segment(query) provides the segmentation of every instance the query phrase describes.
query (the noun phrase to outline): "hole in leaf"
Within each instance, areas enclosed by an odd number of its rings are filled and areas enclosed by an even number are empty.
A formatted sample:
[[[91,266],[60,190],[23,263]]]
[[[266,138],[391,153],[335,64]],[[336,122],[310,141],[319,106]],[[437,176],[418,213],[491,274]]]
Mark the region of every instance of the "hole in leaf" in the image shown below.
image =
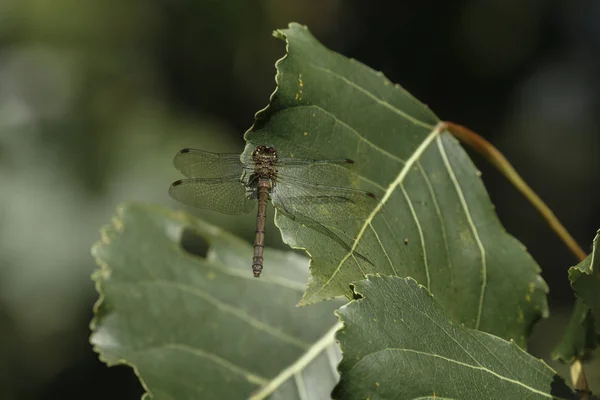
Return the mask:
[[[180,245],[183,250],[188,253],[199,257],[206,258],[208,251],[210,247],[210,243],[202,236],[194,230],[190,228],[185,228],[181,234]]]
[[[363,298],[363,295],[359,293],[356,291],[356,287],[352,284],[350,284],[350,287],[352,291],[352,299],[355,300],[359,300]]]

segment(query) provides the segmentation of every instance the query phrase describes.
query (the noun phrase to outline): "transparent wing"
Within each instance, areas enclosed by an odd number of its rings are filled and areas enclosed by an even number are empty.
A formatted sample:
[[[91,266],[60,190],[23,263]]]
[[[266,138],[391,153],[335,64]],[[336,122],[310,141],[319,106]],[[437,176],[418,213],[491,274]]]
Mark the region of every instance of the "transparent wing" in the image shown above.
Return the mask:
[[[293,180],[313,184],[319,184],[329,186],[350,186],[353,178],[352,169],[354,162],[348,159],[330,160],[313,160],[305,159],[287,158],[278,160],[277,165],[277,173],[279,180],[290,182]]]
[[[178,152],[174,159],[174,165],[183,175],[189,178],[207,178],[240,177],[245,166],[241,163],[239,154],[222,154],[206,152],[194,149],[183,149]]]
[[[357,219],[366,219],[372,210],[379,204],[379,200],[371,193],[352,189],[319,185],[309,185],[295,181],[295,187],[290,184],[276,185],[271,195],[273,205],[289,218],[315,230],[337,242],[340,246],[348,251],[352,250],[351,244],[354,238]],[[365,255],[355,249],[353,255],[369,263],[373,264]]]
[[[309,183],[291,178],[287,176],[285,180],[277,181],[271,195],[273,205],[292,215],[301,222],[303,217],[307,217],[311,220],[318,221],[330,221],[366,219],[379,203],[377,197],[372,193],[355,189]]]
[[[246,188],[237,176],[229,178],[211,178],[213,179],[198,178],[175,181],[171,186],[169,192],[172,197],[184,204],[197,208],[214,210],[223,213],[236,215],[252,211],[255,202],[246,196]]]
[[[289,166],[303,166],[315,164],[329,164],[350,165],[354,165],[355,163],[353,160],[345,158],[339,159],[310,159],[291,157],[284,158],[279,158],[277,162],[278,165]]]

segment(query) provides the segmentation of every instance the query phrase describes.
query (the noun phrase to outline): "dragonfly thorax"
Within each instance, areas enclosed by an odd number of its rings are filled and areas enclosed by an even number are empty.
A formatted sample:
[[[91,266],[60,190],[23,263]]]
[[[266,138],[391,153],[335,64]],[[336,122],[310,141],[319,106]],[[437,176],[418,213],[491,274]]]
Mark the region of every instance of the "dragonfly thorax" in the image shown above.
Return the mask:
[[[259,178],[268,178],[274,181],[277,173],[275,164],[276,164],[278,158],[277,151],[275,148],[262,145],[256,147],[252,154],[252,158],[254,163],[254,175]]]

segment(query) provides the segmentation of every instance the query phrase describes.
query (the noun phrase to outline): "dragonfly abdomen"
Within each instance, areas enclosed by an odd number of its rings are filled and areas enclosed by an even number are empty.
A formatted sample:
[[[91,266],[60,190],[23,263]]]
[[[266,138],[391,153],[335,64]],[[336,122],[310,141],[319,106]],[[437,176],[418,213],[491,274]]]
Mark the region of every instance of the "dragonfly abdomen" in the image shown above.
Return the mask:
[[[257,194],[258,200],[258,208],[257,217],[256,234],[254,244],[254,251],[252,268],[254,277],[259,277],[263,268],[264,256],[263,258],[264,246],[264,235],[265,229],[267,204],[269,197],[269,191],[272,185],[270,179],[266,178],[260,178],[258,182]]]

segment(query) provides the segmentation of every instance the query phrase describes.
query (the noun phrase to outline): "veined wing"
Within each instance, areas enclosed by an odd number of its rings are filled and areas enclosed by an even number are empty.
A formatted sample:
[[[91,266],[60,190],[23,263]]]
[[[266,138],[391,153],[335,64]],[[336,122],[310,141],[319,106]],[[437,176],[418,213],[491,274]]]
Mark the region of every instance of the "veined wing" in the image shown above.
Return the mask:
[[[352,170],[354,162],[348,159],[322,160],[315,160],[291,158],[279,159],[276,165],[277,170],[277,174],[281,181],[285,181],[290,182],[291,180],[314,184],[333,186],[351,186],[353,177]]]
[[[302,223],[301,216],[305,216],[316,221],[338,221],[351,219],[355,220],[366,219],[379,202],[376,196],[372,193],[356,189],[308,183],[304,181],[288,178],[277,182],[271,194],[273,205],[282,209],[289,214],[299,216],[298,220]]]
[[[352,160],[347,158],[333,159],[311,159],[291,157],[286,157],[284,158],[278,158],[277,164],[281,166],[303,166],[315,164],[328,164],[349,165],[353,165],[356,163]]]
[[[279,185],[275,187],[271,194],[272,203],[277,209],[289,218],[311,228],[335,241],[343,248],[353,252],[355,256],[369,263],[373,264],[368,258],[351,247],[351,242],[354,238],[353,233],[345,230],[339,234],[334,233],[333,229],[337,222],[362,218],[366,218],[379,201],[372,193],[351,189],[346,189],[339,187],[331,187],[319,185],[303,185],[298,182],[296,186]],[[292,189],[296,195],[292,195]]]
[[[234,177],[239,178],[242,174],[244,167],[240,160],[240,155],[226,153],[222,154],[216,153],[212,153],[199,150],[186,148],[178,152],[175,157],[174,162],[175,167],[185,176],[189,178],[223,178]]]
[[[211,210],[233,215],[251,212],[254,206],[254,201],[246,196],[246,189],[244,185],[240,180],[239,177],[221,178],[196,178],[176,181],[171,186],[169,192],[172,197],[186,205],[198,208]]]

